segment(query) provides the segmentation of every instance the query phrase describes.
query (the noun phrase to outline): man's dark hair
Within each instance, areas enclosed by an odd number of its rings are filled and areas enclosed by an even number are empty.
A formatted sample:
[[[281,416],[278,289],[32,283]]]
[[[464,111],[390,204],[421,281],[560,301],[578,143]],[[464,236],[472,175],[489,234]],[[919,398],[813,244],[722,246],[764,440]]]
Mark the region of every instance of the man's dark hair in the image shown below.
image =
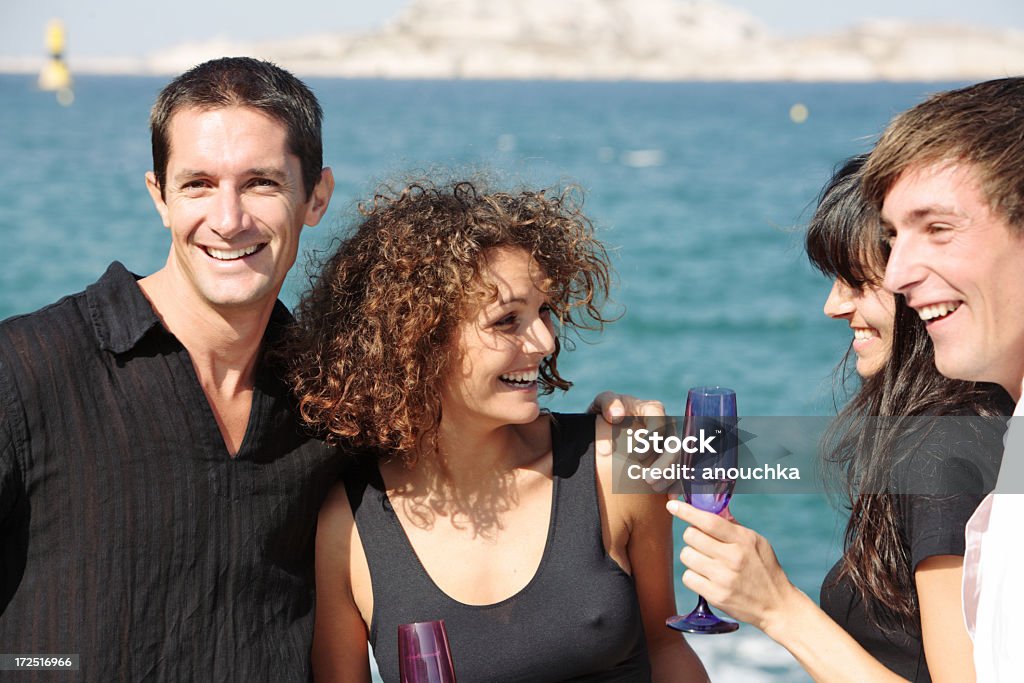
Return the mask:
[[[163,196],[165,189],[167,165],[170,154],[169,125],[174,114],[181,109],[194,108],[205,110],[236,106],[257,109],[286,126],[288,149],[300,159],[305,196],[310,197],[322,171],[321,107],[310,89],[289,72],[269,62],[245,57],[226,57],[205,62],[177,77],[161,91],[151,111],[150,122],[154,174]]]

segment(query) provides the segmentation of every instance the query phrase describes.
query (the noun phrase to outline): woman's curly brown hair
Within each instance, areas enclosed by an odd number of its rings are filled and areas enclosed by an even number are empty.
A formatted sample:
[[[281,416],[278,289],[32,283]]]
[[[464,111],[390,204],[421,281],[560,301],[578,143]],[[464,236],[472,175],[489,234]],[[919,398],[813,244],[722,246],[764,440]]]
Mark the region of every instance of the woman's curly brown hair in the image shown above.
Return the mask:
[[[538,382],[542,394],[572,386],[557,370],[557,357],[567,331],[600,330],[607,321],[598,310],[608,295],[611,271],[605,247],[595,238],[592,224],[581,212],[582,196],[576,189],[549,195],[544,191],[492,192],[465,181],[442,185],[419,181],[396,193],[385,187],[370,202],[359,207],[364,219],[350,231],[324,263],[297,307],[295,331],[284,350],[290,362],[289,376],[302,417],[328,441],[386,456],[398,455],[411,464],[419,453],[435,453],[441,416],[440,388],[448,374],[455,330],[484,298],[496,296],[496,289],[485,284],[482,273],[486,251],[500,247],[522,248],[533,257],[547,278],[547,294],[559,328],[554,353],[540,364]]]

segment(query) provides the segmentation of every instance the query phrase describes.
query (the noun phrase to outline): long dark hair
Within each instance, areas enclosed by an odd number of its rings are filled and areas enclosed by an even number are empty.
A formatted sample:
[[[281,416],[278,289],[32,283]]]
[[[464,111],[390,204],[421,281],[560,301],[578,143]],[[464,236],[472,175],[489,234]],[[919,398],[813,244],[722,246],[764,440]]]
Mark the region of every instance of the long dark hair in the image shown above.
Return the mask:
[[[848,578],[860,595],[873,622],[880,627],[897,627],[918,633],[920,628],[919,607],[911,563],[901,531],[898,495],[887,491],[894,466],[915,449],[898,435],[908,432],[901,425],[919,416],[964,415],[994,416],[1004,414],[1010,397],[995,385],[948,379],[935,368],[933,345],[922,321],[901,295],[896,295],[891,356],[877,373],[864,379],[824,436],[823,443],[827,458],[840,466],[850,515],[845,532],[844,552],[836,580]],[[860,190],[861,170],[867,155],[850,158],[824,188],[806,236],[806,250],[813,265],[823,273],[857,288],[879,286],[887,253],[880,239],[876,212],[863,198]],[[877,417],[887,418],[886,429],[876,429],[873,423]],[[917,431],[913,438],[917,446],[928,434]]]

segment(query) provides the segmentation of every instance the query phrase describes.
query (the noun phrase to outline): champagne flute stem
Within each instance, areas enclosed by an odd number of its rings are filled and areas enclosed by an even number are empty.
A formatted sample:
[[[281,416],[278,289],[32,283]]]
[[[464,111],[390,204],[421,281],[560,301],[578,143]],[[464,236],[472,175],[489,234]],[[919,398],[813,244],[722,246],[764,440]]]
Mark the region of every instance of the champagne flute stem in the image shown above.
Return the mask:
[[[693,610],[692,615],[698,617],[714,617],[710,607],[705,599],[702,595],[698,595],[698,603],[695,609]]]

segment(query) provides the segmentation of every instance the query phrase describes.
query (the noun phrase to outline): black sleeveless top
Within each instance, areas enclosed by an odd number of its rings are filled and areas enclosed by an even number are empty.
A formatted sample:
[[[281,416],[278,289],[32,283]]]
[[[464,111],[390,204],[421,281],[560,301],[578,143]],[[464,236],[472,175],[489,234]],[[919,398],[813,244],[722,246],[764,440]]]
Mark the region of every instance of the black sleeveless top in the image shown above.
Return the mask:
[[[384,682],[398,682],[397,625],[443,618],[448,632],[458,683],[586,681],[650,681],[651,674],[639,605],[633,580],[607,554],[603,545],[593,448],[595,419],[592,415],[552,415],[553,489],[549,529],[542,558],[533,578],[519,593],[496,604],[477,606],[457,602],[439,589],[422,567],[389,502],[376,464],[352,469],[346,476],[346,489],[370,569],[374,604],[369,639]]]

